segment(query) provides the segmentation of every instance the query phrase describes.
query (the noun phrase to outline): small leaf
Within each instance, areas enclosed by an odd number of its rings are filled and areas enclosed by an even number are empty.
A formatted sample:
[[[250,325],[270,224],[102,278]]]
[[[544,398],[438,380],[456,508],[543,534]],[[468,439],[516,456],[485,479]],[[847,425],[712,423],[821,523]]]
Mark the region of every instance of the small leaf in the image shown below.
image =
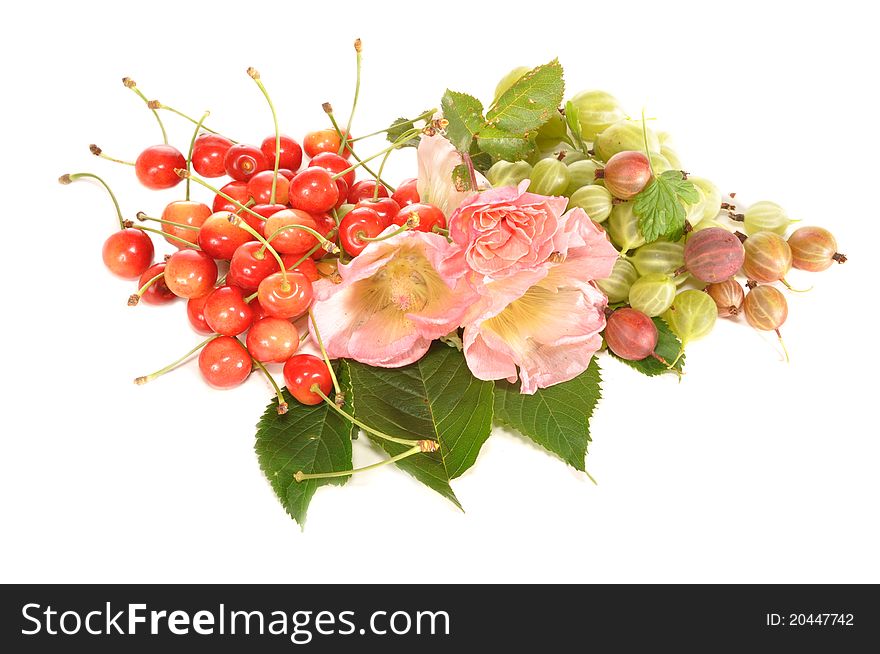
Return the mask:
[[[519,385],[506,382],[496,382],[495,397],[495,419],[497,423],[514,429],[560,457],[579,471],[585,471],[585,457],[590,439],[589,420],[596,405],[601,396],[600,381],[600,371],[597,361],[594,356],[586,371],[574,379],[539,390],[533,395],[520,394]]]
[[[455,166],[452,172],[452,180],[456,191],[465,192],[473,190],[472,187],[470,172],[466,164],[460,164]]]
[[[568,128],[573,137],[579,144],[583,144],[582,132],[579,120],[579,110],[578,106],[567,100],[565,107],[565,117]]]
[[[535,68],[521,76],[510,88],[501,95],[487,114],[487,124],[503,131],[515,133],[524,133],[536,129],[549,120],[560,105],[564,92],[563,70],[557,58],[552,61]]]
[[[343,471],[352,469],[352,424],[334,411],[325,403],[309,407],[291,400],[289,412],[279,416],[277,398],[270,403],[258,424],[255,447],[260,466],[285,509],[298,524],[304,525],[309,504],[317,488],[326,484],[344,484],[349,477],[295,481],[294,474],[299,471],[306,473]],[[343,362],[336,365],[339,383],[347,399],[346,408],[350,411],[351,384],[347,365]]]
[[[476,133],[484,125],[483,107],[479,100],[467,94],[447,90],[441,101],[441,105],[444,117],[448,122],[446,129],[446,136],[457,149],[462,152],[468,152],[470,148]]]
[[[695,203],[700,199],[694,184],[684,178],[682,171],[670,170],[652,178],[648,184],[634,199],[633,211],[639,218],[639,229],[646,242],[652,242],[664,236],[677,241],[683,233],[686,215],[685,203]]]
[[[400,368],[378,368],[351,362],[355,412],[359,420],[392,436],[415,440],[426,439],[436,440],[441,444],[438,452],[417,454],[401,461],[397,465],[460,507],[449,482],[473,465],[481,447],[490,434],[493,408],[493,383],[477,380],[470,372],[460,350],[436,342],[424,357],[417,362]],[[405,451],[408,447],[367,434],[371,439],[393,456]]]
[[[414,122],[405,118],[399,118],[392,123],[387,132],[387,140],[392,143],[397,142],[406,132],[415,128]],[[421,138],[417,134],[399,145],[399,147],[417,147]]]
[[[658,331],[658,342],[655,348],[655,353],[669,363],[673,362],[679,355],[681,351],[681,342],[671,330],[663,319],[657,317],[653,319]],[[650,356],[642,360],[636,361],[623,360],[608,349],[610,355],[645,375],[653,377],[665,373],[671,372],[664,363]],[[681,355],[673,368],[680,373],[683,370],[685,355]]]

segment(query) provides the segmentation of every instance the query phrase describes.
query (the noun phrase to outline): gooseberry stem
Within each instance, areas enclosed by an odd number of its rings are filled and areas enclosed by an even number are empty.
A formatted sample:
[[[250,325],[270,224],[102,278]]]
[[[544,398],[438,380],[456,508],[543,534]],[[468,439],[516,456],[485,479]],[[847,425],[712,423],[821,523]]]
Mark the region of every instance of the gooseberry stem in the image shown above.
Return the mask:
[[[150,221],[168,225],[178,228],[198,231],[200,227],[175,222],[149,216],[142,212],[138,212],[135,217],[140,221]]]
[[[322,473],[305,473],[298,471],[294,476],[295,481],[300,482],[312,479],[316,479],[346,477],[356,473],[364,472],[397,462],[409,457],[422,451],[420,446],[417,445],[405,451],[388,459],[366,466],[345,471]]]
[[[253,79],[264,96],[268,104],[271,111],[274,125],[275,139],[275,152],[273,174],[269,204],[275,204],[277,179],[280,161],[280,152],[281,148],[280,141],[280,133],[276,110],[267,90],[261,80],[259,72],[254,67],[249,67],[247,70],[248,75]]]
[[[169,233],[140,225],[131,225],[132,228],[156,234],[166,238],[171,239],[182,244],[186,247],[197,250],[201,250],[200,246],[177,236]]]
[[[335,373],[325,347],[311,307],[308,310],[309,318],[313,329],[315,338],[319,346],[323,358],[328,370],[337,398],[344,398]]]
[[[353,97],[352,107],[349,116],[345,133],[341,135],[339,152],[337,153],[342,156],[348,144],[348,139],[350,134],[354,116],[358,101],[361,82],[362,56],[362,43],[359,37],[354,42],[354,47],[356,54],[356,78],[355,89]]]
[[[170,364],[151,374],[139,377],[134,380],[135,384],[142,385],[157,378],[171,371],[180,365],[210,342],[220,336],[219,334],[214,334],[194,347],[194,348],[178,359]]]
[[[783,278],[780,281],[789,291],[797,293],[805,293],[813,290],[813,286],[807,289],[797,289],[792,286],[787,280]]]
[[[651,176],[654,177],[655,173],[651,159],[651,155],[650,150],[648,143],[647,131],[645,114],[645,110],[643,107],[641,114],[641,119],[643,135],[643,139],[645,148],[645,154],[648,160],[649,168],[651,172]]]
[[[84,172],[82,173],[68,174],[62,175],[59,179],[59,183],[66,185],[78,180],[86,178],[94,179],[100,183],[105,189],[109,195],[114,205],[121,231],[126,227],[119,204],[115,195],[112,191],[107,183],[101,178],[93,173]]]
[[[790,364],[790,358],[789,353],[780,332],[778,328],[774,330],[777,336],[784,353],[786,362]]]
[[[255,366],[263,373],[274,389],[278,399],[277,414],[282,415],[287,414],[289,406],[285,400],[281,389],[263,363],[258,360],[251,355],[251,358]]]
[[[140,287],[137,292],[129,297],[128,302],[128,306],[136,306],[146,291],[155,283],[164,277],[164,270],[153,277]]]
[[[122,81],[125,86],[137,94],[144,102],[152,112],[157,121],[162,133],[163,139],[163,143],[167,145],[168,141],[167,133],[164,126],[163,122],[156,109],[151,106],[151,102],[136,85],[135,81],[125,76]]]
[[[187,172],[190,173],[191,169],[193,152],[195,143],[200,131],[203,126],[203,121],[210,115],[210,111],[206,110],[196,124],[191,141],[186,162],[187,164]],[[187,174],[186,183],[185,198],[188,202],[190,199],[190,176]]]

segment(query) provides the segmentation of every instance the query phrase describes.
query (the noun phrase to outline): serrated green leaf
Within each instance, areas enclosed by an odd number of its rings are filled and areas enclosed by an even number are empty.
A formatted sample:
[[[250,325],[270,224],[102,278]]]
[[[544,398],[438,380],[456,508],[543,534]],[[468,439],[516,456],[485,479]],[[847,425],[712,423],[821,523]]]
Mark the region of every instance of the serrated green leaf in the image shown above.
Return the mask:
[[[488,112],[486,117],[488,125],[497,128],[502,131],[521,134],[535,130],[547,121],[559,107],[564,93],[563,69],[557,58],[552,61],[535,68],[521,76],[510,88],[501,95]]]
[[[415,125],[413,121],[406,118],[397,118],[392,124],[387,131],[387,140],[392,143],[396,142],[409,130],[414,129]],[[415,136],[398,145],[400,147],[417,147],[420,140],[420,136]]]
[[[492,157],[488,153],[480,152],[478,148],[472,148],[471,159],[475,170],[485,174],[490,169],[494,162]]]
[[[477,380],[470,372],[460,350],[436,342],[424,357],[417,362],[400,368],[377,368],[350,361],[355,412],[359,420],[390,435],[410,439],[435,439],[441,444],[438,452],[417,454],[401,461],[397,465],[431,488],[460,506],[449,482],[460,475],[472,465],[491,430],[493,406],[493,383]],[[405,451],[408,447],[367,435],[392,456]]]
[[[590,440],[589,421],[595,407],[601,396],[601,377],[597,360],[594,356],[586,371],[574,379],[539,390],[534,395],[522,395],[519,390],[519,385],[506,382],[496,382],[495,397],[495,419],[497,423],[514,429],[560,457],[567,463],[580,471],[585,471],[585,457]]]
[[[533,143],[523,136],[504,131],[494,127],[482,127],[476,137],[476,141],[480,149],[491,156],[496,160],[516,161],[525,158],[533,147]]]
[[[686,215],[685,203],[695,203],[700,199],[694,184],[684,178],[682,171],[670,170],[652,178],[643,190],[634,198],[633,211],[639,219],[639,230],[648,244],[664,236],[677,241],[683,233]]]
[[[465,192],[472,190],[472,185],[470,172],[466,164],[459,164],[453,168],[452,175],[453,184],[456,191]]]
[[[446,128],[446,136],[457,149],[462,152],[468,152],[470,148],[476,133],[483,127],[485,120],[483,116],[483,107],[479,100],[467,94],[447,90],[441,101],[441,106],[444,118],[449,122]]]
[[[671,330],[663,319],[656,316],[653,320],[658,330],[658,342],[654,352],[670,364],[681,354],[681,342]],[[622,359],[609,350],[610,355],[645,375],[653,377],[665,373],[671,372],[666,365],[652,356],[638,361],[630,361]],[[683,371],[685,356],[683,353],[673,368],[679,373]]]
[[[277,397],[269,405],[258,423],[255,447],[260,466],[285,509],[298,524],[304,525],[309,504],[317,488],[326,484],[344,484],[349,477],[295,481],[294,476],[299,470],[306,473],[343,471],[352,469],[352,424],[325,404],[306,406],[291,400],[289,412],[281,416],[277,412]],[[343,361],[336,365],[339,383],[347,398],[346,409],[350,411],[351,382],[347,366]]]

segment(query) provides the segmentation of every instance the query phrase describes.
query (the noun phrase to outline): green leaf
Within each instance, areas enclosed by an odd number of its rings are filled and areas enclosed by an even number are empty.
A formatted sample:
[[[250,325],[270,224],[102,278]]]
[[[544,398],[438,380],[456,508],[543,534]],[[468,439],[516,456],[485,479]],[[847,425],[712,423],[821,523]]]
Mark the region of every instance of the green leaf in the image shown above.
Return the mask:
[[[349,477],[295,481],[294,476],[296,472],[312,473],[350,470],[352,466],[352,449],[351,442],[353,425],[334,411],[325,403],[309,407],[291,400],[289,412],[281,416],[277,412],[277,398],[269,404],[258,424],[255,447],[260,466],[285,509],[298,524],[304,525],[309,504],[317,488],[326,484],[344,484]],[[345,362],[336,365],[339,384],[348,399],[351,395],[351,382]],[[345,406],[350,411],[350,399]]]
[[[681,342],[671,330],[663,319],[656,316],[653,320],[658,330],[658,341],[655,352],[658,356],[671,363],[676,359],[681,351]],[[622,359],[609,350],[610,355],[645,375],[653,377],[665,373],[671,372],[666,365],[652,356],[638,361],[630,361]],[[685,356],[681,355],[673,368],[680,373],[683,369]]]
[[[564,92],[563,70],[557,58],[552,61],[533,69],[522,76],[506,91],[498,99],[487,114],[487,124],[503,131],[522,134],[536,129],[549,120],[553,113],[560,105]]]
[[[646,242],[653,242],[662,236],[676,241],[681,238],[684,229],[686,213],[685,205],[699,201],[699,195],[693,183],[687,180],[681,171],[669,170],[653,178],[643,190],[634,198],[633,212],[639,217],[639,229]]]
[[[403,118],[397,118],[392,124],[387,131],[387,138],[389,142],[394,143],[404,135],[408,131],[415,128],[414,121]],[[420,136],[414,136],[399,145],[399,147],[417,147],[420,140]]]
[[[476,136],[477,143],[484,152],[490,155],[496,160],[516,161],[524,158],[533,149],[533,144],[526,137],[508,132],[494,127],[483,127]]]
[[[470,372],[460,350],[436,342],[424,357],[417,362],[400,368],[376,368],[350,361],[355,412],[359,420],[392,436],[410,439],[435,439],[441,444],[438,452],[417,454],[401,461],[397,465],[460,507],[449,482],[472,466],[491,430],[493,410],[493,383],[477,380]],[[408,447],[367,434],[371,439],[393,456],[405,451]]]
[[[495,397],[495,419],[497,423],[514,429],[560,457],[567,463],[580,471],[585,471],[585,457],[590,439],[589,420],[596,405],[601,396],[599,367],[595,356],[586,371],[574,379],[539,390],[533,395],[520,394],[519,385],[506,382],[496,382]]]
[[[485,121],[483,117],[483,107],[479,100],[467,94],[447,90],[441,101],[441,106],[444,118],[449,122],[446,128],[446,136],[457,149],[462,152],[468,152],[470,148],[476,133],[481,129]]]
[[[459,164],[453,168],[452,175],[453,184],[456,191],[465,192],[472,190],[472,185],[470,172],[466,164]]]

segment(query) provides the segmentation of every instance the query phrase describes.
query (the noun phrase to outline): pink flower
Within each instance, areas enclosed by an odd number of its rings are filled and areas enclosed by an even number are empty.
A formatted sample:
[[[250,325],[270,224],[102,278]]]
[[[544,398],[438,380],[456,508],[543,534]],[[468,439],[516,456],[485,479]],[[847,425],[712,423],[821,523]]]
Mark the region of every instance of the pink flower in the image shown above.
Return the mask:
[[[604,329],[607,298],[591,281],[610,275],[618,254],[599,227],[579,208],[558,217],[548,198],[542,220],[539,216],[540,201],[529,198],[527,206],[534,207],[521,213],[530,221],[529,231],[540,236],[531,240],[542,254],[524,251],[517,261],[501,256],[485,256],[490,250],[480,253],[472,243],[467,262],[474,261],[482,275],[476,287],[482,297],[468,317],[463,336],[464,351],[469,368],[476,377],[485,380],[504,379],[513,382],[520,376],[522,393],[531,394],[538,389],[572,379],[586,370],[593,355],[601,345],[600,332]],[[501,224],[506,219],[487,205],[482,205],[478,213],[463,211],[461,215],[472,215],[478,225]],[[483,272],[491,269],[499,258],[503,264],[499,278]],[[496,228],[510,234],[512,239],[523,239],[522,233],[507,226]],[[471,231],[478,239],[487,232],[474,227]],[[508,189],[508,194],[523,199],[521,186],[518,192]],[[502,200],[499,204],[505,207],[519,206]],[[531,267],[524,264],[529,261],[536,261]]]
[[[463,247],[460,254],[474,272],[495,280],[527,270],[534,270],[544,264],[553,252],[561,251],[565,243],[559,240],[562,231],[562,215],[568,201],[563,197],[547,197],[526,192],[529,183],[526,179],[518,187],[503,187],[486,191],[468,198],[449,219],[450,238]]]
[[[462,157],[448,139],[441,135],[422,135],[417,151],[418,167],[417,188],[421,201],[437,206],[447,218],[471,193],[456,190],[453,180],[453,169],[463,162]],[[476,173],[478,188],[489,188],[489,183],[482,174]]]
[[[313,313],[330,358],[351,358],[370,365],[384,367],[399,367],[416,361],[426,353],[431,341],[456,329],[476,295],[463,278],[467,270],[463,265],[456,268],[446,263],[452,246],[439,234],[408,231],[383,241],[372,242],[350,263],[338,266],[341,284],[322,279],[314,285],[315,300]],[[398,228],[392,225],[383,235]]]

